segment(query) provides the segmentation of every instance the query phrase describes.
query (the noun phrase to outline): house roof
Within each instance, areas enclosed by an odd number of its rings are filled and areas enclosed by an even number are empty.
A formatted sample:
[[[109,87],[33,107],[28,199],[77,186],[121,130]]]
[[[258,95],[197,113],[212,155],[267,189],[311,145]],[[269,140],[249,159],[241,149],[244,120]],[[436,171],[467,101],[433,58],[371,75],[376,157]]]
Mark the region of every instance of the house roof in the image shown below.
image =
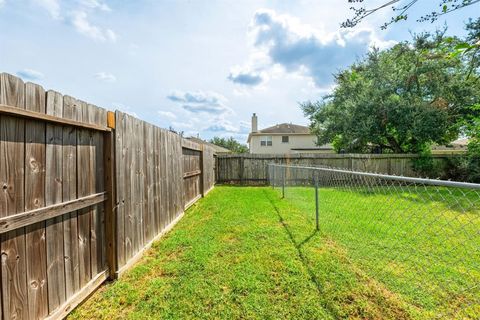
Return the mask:
[[[197,143],[198,143],[210,146],[211,147],[215,150],[215,153],[232,153],[232,151],[223,147],[219,146],[203,140],[199,138],[193,137],[186,138]]]
[[[253,133],[249,133],[247,140],[247,143],[249,143],[252,135],[256,136],[264,134],[299,134],[301,135],[306,134],[304,135],[312,134],[309,128],[305,126],[288,123],[281,123],[283,124],[278,124],[274,126],[263,129]]]
[[[468,138],[460,138],[456,140],[451,143],[452,145],[457,146],[463,146],[463,147],[467,146],[470,141],[470,139]]]
[[[310,132],[309,128],[305,126],[288,123],[281,123],[283,124],[278,124],[274,126],[266,128],[262,130],[260,130],[256,133],[283,133],[288,134],[286,133],[303,134],[310,134]]]

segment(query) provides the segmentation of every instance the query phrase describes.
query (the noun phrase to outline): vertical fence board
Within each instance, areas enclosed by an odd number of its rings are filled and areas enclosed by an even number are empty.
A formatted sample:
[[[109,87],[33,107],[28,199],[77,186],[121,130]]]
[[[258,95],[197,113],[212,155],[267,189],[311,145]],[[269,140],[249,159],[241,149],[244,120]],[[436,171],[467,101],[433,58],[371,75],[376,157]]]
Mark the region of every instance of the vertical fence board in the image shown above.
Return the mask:
[[[80,289],[79,274],[79,254],[78,231],[78,214],[76,211],[64,216],[64,251],[66,299],[71,297]],[[63,129],[62,146],[63,159],[62,170],[63,181],[62,185],[63,193],[63,201],[75,200],[77,196],[77,128],[65,126]],[[67,119],[78,120],[80,111],[78,101],[73,98],[68,96],[64,96],[63,117]]]
[[[126,261],[133,257],[132,239],[134,230],[133,226],[134,204],[134,192],[133,194],[134,186],[134,175],[136,170],[134,160],[136,151],[133,145],[133,135],[135,134],[133,124],[133,118],[127,115],[126,116],[126,128],[124,136],[124,142],[126,146],[125,167],[125,222],[124,220],[125,228],[125,259]]]
[[[91,184],[94,177],[92,150],[91,148],[92,142],[92,133],[88,130],[84,129],[80,129],[76,131],[78,135],[77,154],[77,188],[79,197],[88,196],[91,192]],[[90,224],[93,209],[89,207],[78,211],[78,236],[79,258],[79,267],[80,287],[85,286],[91,278]],[[89,108],[85,102],[80,101],[79,120],[88,123],[89,117]]]
[[[90,240],[91,278],[104,270],[104,257],[103,253],[104,249],[104,237],[103,213],[104,203],[91,207],[90,226]],[[90,158],[89,164],[92,164],[90,182],[88,186],[88,193],[91,194],[104,191],[103,152],[103,137],[101,133],[97,132],[90,132],[89,158]],[[88,123],[95,124],[102,124],[106,123],[106,115],[103,110],[93,105],[87,105],[88,115]]]
[[[116,121],[115,144],[115,148],[116,188],[115,192],[116,196],[116,219],[115,223],[117,224],[116,233],[116,238],[117,244],[116,249],[117,259],[117,264],[116,269],[124,265],[126,261],[125,250],[125,228],[126,206],[125,193],[126,187],[125,182],[127,173],[126,170],[126,144],[124,140],[124,133],[126,130],[126,114],[117,111],[115,114]]]
[[[185,200],[184,185],[182,177],[184,172],[183,167],[180,161],[175,161],[174,163],[176,171],[175,171],[174,175],[177,180],[177,188],[176,192],[177,198],[177,202],[174,219],[178,217],[184,210],[185,204]],[[175,155],[176,159],[181,159],[182,155],[182,137],[178,135],[175,135]]]
[[[139,251],[142,246],[143,242],[142,220],[143,210],[143,164],[143,154],[144,150],[143,145],[143,122],[138,121],[134,118],[135,134],[135,165],[134,190],[134,224],[133,235],[134,243],[133,247],[135,253]]]
[[[154,164],[153,177],[152,176],[154,186],[153,191],[153,195],[154,201],[153,206],[154,206],[153,210],[154,228],[154,235],[160,233],[160,214],[161,210],[160,203],[161,186],[160,165],[160,130],[153,125],[153,139],[154,137],[153,146],[153,160]]]
[[[160,130],[160,142],[162,147],[162,151],[160,159],[161,188],[161,210],[160,214],[161,226],[162,229],[167,226],[167,218],[169,199],[168,181],[167,168],[168,151],[167,142],[167,137],[168,133],[164,130]]]
[[[106,188],[105,183],[105,170],[104,153],[109,151],[105,150],[104,139],[104,134],[100,132],[95,132],[94,135],[95,152],[96,172],[96,182],[94,192],[99,193],[105,191]],[[96,228],[98,243],[96,254],[97,254],[99,263],[95,275],[103,271],[107,268],[106,261],[106,247],[107,249],[105,234],[105,202],[97,205],[98,214]],[[97,107],[96,111],[95,124],[104,125],[107,123],[107,110]]]
[[[25,120],[4,116],[0,116],[0,170],[2,189],[0,201],[0,215],[7,216],[24,212],[24,162]],[[28,311],[26,267],[25,228],[20,228],[1,235],[2,266],[1,270],[2,276],[2,292],[3,318],[8,319],[28,319]],[[24,109],[24,84],[20,79],[4,73],[0,75],[0,103]]]
[[[47,256],[48,306],[50,312],[54,311],[65,302],[65,289],[64,238],[63,217],[61,216],[46,221],[46,244]],[[46,124],[46,143],[45,203],[47,206],[63,202],[62,189],[62,182],[63,178],[62,173],[63,160],[62,145],[62,137],[63,127],[58,125]],[[63,96],[59,93],[52,91],[48,91],[46,99],[46,113],[54,116],[63,117]]]
[[[146,123],[144,132],[145,132],[144,142],[145,146],[144,148],[146,152],[144,161],[146,170],[145,175],[144,209],[144,215],[143,213],[144,221],[144,231],[145,243],[149,242],[154,236],[155,225],[154,212],[154,202],[155,198],[154,191],[155,187],[154,174],[155,170],[154,153],[154,144],[153,125]]]
[[[48,300],[46,267],[47,263],[45,233],[45,221],[26,226],[27,286],[27,290],[29,313],[30,318],[40,319],[48,316]],[[45,157],[46,153],[45,146],[45,124],[37,121],[27,120],[25,124],[26,128],[25,139],[25,210],[31,210],[43,207],[45,206]],[[41,86],[30,83],[25,83],[25,106],[27,110],[41,113],[45,113],[45,99],[46,95],[44,90]]]

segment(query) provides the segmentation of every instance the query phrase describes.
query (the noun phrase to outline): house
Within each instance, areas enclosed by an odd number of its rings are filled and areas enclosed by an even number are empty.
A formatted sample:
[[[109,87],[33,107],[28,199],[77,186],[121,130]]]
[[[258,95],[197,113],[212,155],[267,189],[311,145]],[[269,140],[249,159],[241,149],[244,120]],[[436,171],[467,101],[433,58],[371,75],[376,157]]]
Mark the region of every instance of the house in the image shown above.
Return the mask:
[[[216,145],[201,139],[197,137],[188,137],[187,139],[197,143],[207,145],[213,148],[216,155],[228,154],[232,153],[232,151],[223,147]]]
[[[471,140],[467,138],[460,138],[446,145],[436,145],[432,146],[432,153],[435,154],[463,154],[467,152],[468,148],[468,144]]]
[[[252,127],[247,142],[249,146],[250,153],[255,154],[280,154],[303,153],[334,153],[333,149],[331,145],[318,146],[316,143],[317,137],[311,133],[308,127],[289,123],[284,123],[280,124],[260,130],[258,130],[258,116],[254,113],[252,117]]]

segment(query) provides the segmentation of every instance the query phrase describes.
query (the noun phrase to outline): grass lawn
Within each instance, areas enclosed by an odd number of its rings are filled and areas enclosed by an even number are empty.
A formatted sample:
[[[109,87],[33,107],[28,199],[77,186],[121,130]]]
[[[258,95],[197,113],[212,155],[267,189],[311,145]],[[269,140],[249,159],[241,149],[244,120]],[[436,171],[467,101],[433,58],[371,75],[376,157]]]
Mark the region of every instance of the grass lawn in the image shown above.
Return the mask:
[[[369,202],[389,201],[381,195],[352,195],[326,189],[321,192],[322,215],[320,233],[314,230],[313,190],[306,188],[288,188],[287,199],[280,199],[277,191],[264,187],[237,187],[217,186],[210,194],[188,210],[185,216],[172,231],[149,250],[143,260],[119,280],[103,286],[86,302],[70,315],[70,319],[185,319],[238,318],[261,319],[330,319],[347,318],[370,319],[422,319],[437,313],[445,294],[434,294],[439,283],[453,283],[452,290],[479,280],[478,249],[457,268],[443,269],[454,261],[455,254],[446,255],[456,243],[440,244],[427,241],[428,237],[421,236],[420,244],[409,252],[411,241],[401,241],[413,226],[397,216],[388,229],[384,223],[371,223],[365,209]],[[446,261],[437,269],[426,264],[427,257],[408,258],[404,253],[423,253],[426,248]],[[394,248],[401,258],[391,261],[392,255],[384,253]],[[410,206],[419,205],[413,199],[399,199]],[[469,310],[472,319],[479,313],[478,306]],[[432,201],[428,205],[435,209],[442,204]],[[446,307],[453,307],[460,301],[451,301]],[[427,276],[417,279],[416,275],[424,272]],[[470,300],[471,290],[462,298]],[[460,239],[459,241],[478,241],[478,236],[473,240]],[[440,277],[440,281],[431,276],[430,272]],[[461,273],[466,280],[456,280]],[[473,230],[478,233],[478,223]],[[468,242],[467,246],[479,244]]]

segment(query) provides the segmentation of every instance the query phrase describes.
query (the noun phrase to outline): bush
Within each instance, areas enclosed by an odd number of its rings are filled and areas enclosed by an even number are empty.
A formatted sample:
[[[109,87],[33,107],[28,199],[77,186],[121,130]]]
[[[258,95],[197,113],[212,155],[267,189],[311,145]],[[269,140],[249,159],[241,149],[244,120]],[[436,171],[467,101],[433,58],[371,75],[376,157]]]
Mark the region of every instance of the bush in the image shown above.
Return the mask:
[[[430,151],[423,151],[420,156],[412,161],[412,168],[419,176],[430,178],[437,178],[441,179],[476,183],[480,183],[480,142],[475,140],[469,144],[467,154],[463,156],[453,157],[448,157],[443,161],[436,161],[432,156]]]
[[[444,169],[442,163],[437,161],[433,158],[430,150],[426,149],[420,153],[419,157],[412,160],[412,167],[415,172],[422,177],[431,178],[442,178],[443,172],[444,174]]]

